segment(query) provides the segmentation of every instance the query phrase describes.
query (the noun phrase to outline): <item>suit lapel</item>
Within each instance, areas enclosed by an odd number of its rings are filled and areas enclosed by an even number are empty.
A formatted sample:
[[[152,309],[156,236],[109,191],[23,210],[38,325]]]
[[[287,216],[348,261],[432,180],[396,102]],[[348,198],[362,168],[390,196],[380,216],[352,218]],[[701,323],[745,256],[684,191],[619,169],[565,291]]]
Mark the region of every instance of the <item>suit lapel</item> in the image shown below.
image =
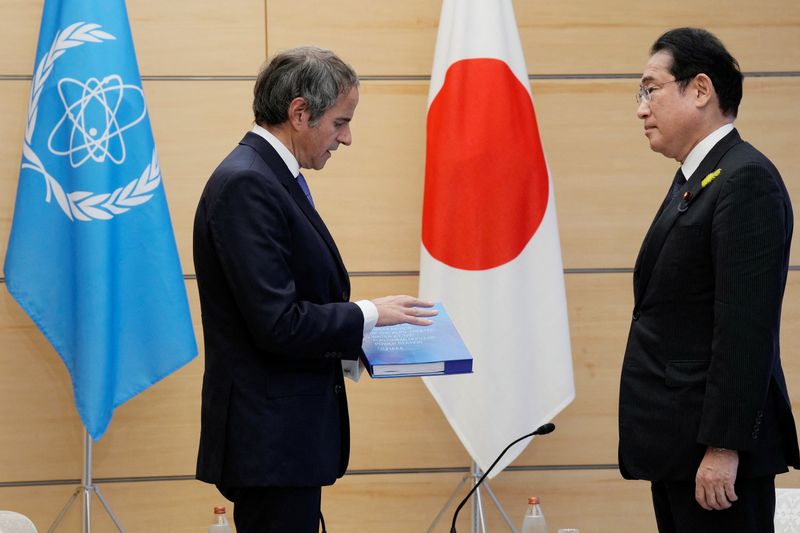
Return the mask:
[[[281,180],[283,184],[287,189],[294,200],[323,239],[336,261],[343,279],[348,285],[348,294],[349,292],[349,277],[340,254],[336,245],[324,222],[315,208],[310,203],[294,177],[290,176],[287,180]]]
[[[664,211],[671,201],[671,197],[672,189],[677,178],[677,172],[668,192],[658,210],[644,238],[635,262],[634,273],[634,279],[635,289],[638,285],[638,277],[641,270],[641,262],[649,243],[651,235],[659,219]]]
[[[716,169],[723,156],[735,145],[741,142],[738,132],[734,129],[717,143],[702,161],[694,173],[688,179],[675,199],[667,202],[652,224],[643,244],[634,270],[635,290],[635,304],[640,303],[649,282],[654,267],[667,236],[678,218],[689,209],[703,189],[702,184],[703,178]]]
[[[248,132],[240,143],[251,147],[257,152],[274,173],[279,181],[286,189],[292,198],[325,242],[336,262],[349,293],[349,278],[346,268],[336,245],[324,222],[317,211],[310,203],[294,177],[289,171],[285,163],[268,142],[258,135],[252,132]]]

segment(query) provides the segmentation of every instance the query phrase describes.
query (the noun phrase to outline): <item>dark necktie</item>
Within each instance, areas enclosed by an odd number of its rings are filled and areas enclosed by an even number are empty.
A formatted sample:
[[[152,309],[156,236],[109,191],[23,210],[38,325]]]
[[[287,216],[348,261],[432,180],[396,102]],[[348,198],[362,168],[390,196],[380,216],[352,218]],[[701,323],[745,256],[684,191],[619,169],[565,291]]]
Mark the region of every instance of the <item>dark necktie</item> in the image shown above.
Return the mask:
[[[686,178],[684,176],[680,167],[679,167],[675,175],[668,197],[670,201],[674,200],[678,195],[680,190],[686,182]]]
[[[308,185],[302,173],[298,173],[298,175],[296,179],[298,184],[304,193],[312,207],[315,207]]]
[[[669,190],[657,212],[655,218],[657,220],[666,208],[679,194],[680,190],[686,182],[684,176],[680,167],[679,166]]]
[[[684,176],[680,167],[679,166],[669,190],[656,214],[653,222],[645,237],[639,258],[643,254],[649,240],[649,238],[655,224],[659,219],[667,207],[679,194],[680,190],[686,182]],[[639,262],[639,259],[637,259],[637,266]]]

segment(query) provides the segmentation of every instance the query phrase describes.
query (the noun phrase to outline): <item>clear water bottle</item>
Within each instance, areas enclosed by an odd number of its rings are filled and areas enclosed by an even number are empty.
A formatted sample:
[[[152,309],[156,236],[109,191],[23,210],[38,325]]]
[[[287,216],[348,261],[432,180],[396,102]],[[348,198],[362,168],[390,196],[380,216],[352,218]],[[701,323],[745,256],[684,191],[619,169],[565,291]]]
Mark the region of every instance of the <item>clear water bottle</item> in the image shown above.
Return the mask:
[[[228,523],[226,512],[226,508],[223,506],[216,506],[214,509],[214,523],[208,527],[208,533],[232,533],[232,530]]]
[[[548,530],[544,515],[541,508],[539,498],[537,497],[530,497],[528,500],[528,506],[522,522],[521,533],[548,533]]]

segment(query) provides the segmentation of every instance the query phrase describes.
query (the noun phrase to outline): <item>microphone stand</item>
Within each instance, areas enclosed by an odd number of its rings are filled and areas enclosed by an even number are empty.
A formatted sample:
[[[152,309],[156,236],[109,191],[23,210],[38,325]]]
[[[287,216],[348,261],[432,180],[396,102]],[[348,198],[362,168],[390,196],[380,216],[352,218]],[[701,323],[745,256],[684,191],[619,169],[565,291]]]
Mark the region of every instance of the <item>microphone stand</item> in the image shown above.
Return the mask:
[[[548,423],[541,426],[536,430],[517,439],[510,443],[500,454],[463,499],[457,507],[452,519],[450,533],[457,533],[456,528],[456,523],[458,515],[460,511],[472,495],[479,487],[491,471],[510,448],[521,441],[532,436],[548,434],[555,430],[555,424]],[[480,503],[473,509],[473,524],[477,526],[477,516]],[[476,476],[479,471],[473,462],[473,469]],[[493,501],[499,506],[499,503],[490,490]],[[509,521],[507,515],[503,513],[507,523]],[[511,526],[513,531],[516,533],[515,529]],[[480,516],[481,520],[484,517]]]

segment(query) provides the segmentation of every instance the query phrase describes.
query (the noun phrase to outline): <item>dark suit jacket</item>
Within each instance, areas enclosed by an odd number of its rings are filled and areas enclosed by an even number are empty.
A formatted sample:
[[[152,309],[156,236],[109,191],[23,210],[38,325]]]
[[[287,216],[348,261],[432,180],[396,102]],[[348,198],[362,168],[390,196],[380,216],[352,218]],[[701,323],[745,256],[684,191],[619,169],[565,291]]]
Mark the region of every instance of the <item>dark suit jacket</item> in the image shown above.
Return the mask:
[[[331,235],[278,154],[264,139],[250,132],[212,174],[199,201],[194,228],[194,259],[201,304],[205,346],[205,370],[203,382],[200,444],[196,478],[225,487],[248,486],[318,486],[332,484],[346,469],[349,453],[349,421],[340,359],[356,359],[361,352],[364,317],[356,304],[348,302],[350,290],[348,275]]]
[[[800,467],[796,432],[780,360],[779,337],[781,306],[786,279],[793,220],[791,205],[780,174],[767,158],[747,143],[734,130],[714,147],[686,183],[676,199],[664,203],[645,238],[634,270],[634,309],[622,370],[619,406],[619,466],[624,477],[652,480],[692,480],[708,445],[740,451],[739,477],[754,477],[785,472],[788,466]],[[719,174],[703,188],[702,180],[719,168]]]

